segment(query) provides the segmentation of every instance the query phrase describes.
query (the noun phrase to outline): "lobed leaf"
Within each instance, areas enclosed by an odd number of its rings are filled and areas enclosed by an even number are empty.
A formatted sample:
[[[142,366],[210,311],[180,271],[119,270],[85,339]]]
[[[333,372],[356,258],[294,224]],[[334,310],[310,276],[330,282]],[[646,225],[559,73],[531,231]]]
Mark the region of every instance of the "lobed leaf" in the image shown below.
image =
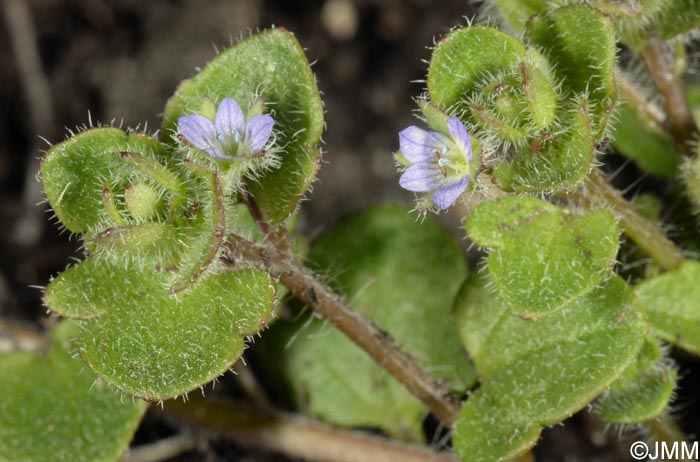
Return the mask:
[[[89,230],[100,231],[105,227],[114,223],[114,219],[105,208],[105,189],[123,189],[131,182],[146,182],[153,183],[153,179],[137,167],[121,158],[119,152],[138,153],[153,162],[166,157],[165,147],[156,140],[144,135],[133,133],[127,133],[117,128],[93,128],[80,133],[52,147],[47,153],[41,164],[41,177],[48,201],[63,225],[73,233],[84,233]],[[160,185],[153,185],[161,190]]]
[[[475,243],[492,249],[487,261],[489,273],[500,295],[516,314],[525,318],[536,318],[548,315],[560,309],[594,289],[609,272],[614,261],[618,246],[618,232],[615,219],[611,213],[605,210],[597,210],[581,214],[566,211],[538,198],[508,196],[499,200],[482,203],[475,209],[466,222],[467,233]]]
[[[474,372],[460,344],[450,316],[451,302],[466,273],[466,265],[454,240],[444,229],[429,220],[419,224],[405,209],[394,206],[380,206],[347,218],[314,244],[308,256],[312,266],[323,273],[332,275],[334,284],[361,314],[389,333],[399,346],[414,355],[423,367],[439,379],[449,380],[455,390],[462,391],[474,383]],[[332,326],[318,319],[306,318],[298,321],[296,331],[288,335],[289,343],[283,353],[286,357],[285,370],[300,402],[306,405],[310,413],[339,425],[377,427],[394,436],[406,439],[422,439],[421,417],[426,413],[425,407],[363,351]]]
[[[574,96],[584,95],[589,105],[596,139],[602,139],[605,133],[606,124],[615,104],[616,92],[614,77],[616,50],[616,40],[614,28],[610,19],[594,8],[586,4],[574,4],[556,9],[546,15],[532,17],[526,25],[525,37],[540,47],[553,65],[554,70],[564,89]]]
[[[76,345],[82,357],[99,376],[122,391],[152,401],[161,400],[184,394],[212,380],[226,371],[242,353],[244,346],[243,336],[254,334],[264,326],[270,313],[275,295],[274,284],[265,272],[249,269],[216,273],[208,272],[186,291],[174,295],[169,288],[169,276],[166,271],[157,271],[136,265],[122,265],[105,258],[90,258],[60,274],[46,289],[45,302],[49,308],[65,316],[88,319]]]
[[[521,192],[530,191],[557,191],[564,190],[573,191],[585,181],[590,170],[595,153],[595,142],[591,129],[588,107],[585,99],[581,99],[575,109],[569,112],[564,119],[564,125],[568,129],[563,133],[553,133],[545,132],[524,149],[520,149],[509,163],[500,163],[494,171],[494,175],[504,189]]]
[[[469,462],[489,462],[509,460],[533,446],[543,426],[560,422],[582,408],[618,378],[632,362],[640,350],[647,328],[641,308],[632,290],[619,277],[611,277],[597,289],[547,318],[536,321],[527,321],[512,315],[501,298],[486,287],[487,279],[473,273],[463,286],[455,301],[456,322],[462,339],[475,363],[482,385],[463,405],[453,431],[453,444],[458,455]]]
[[[17,352],[0,356],[0,455],[2,462],[116,462],[128,445],[146,409],[146,403],[138,400],[124,399],[100,381],[91,372],[86,371],[82,362],[71,357],[71,343],[80,330],[75,323],[63,322],[53,331],[50,347],[46,353],[34,352]]]
[[[292,213],[299,199],[309,187],[318,170],[321,154],[317,146],[323,129],[323,107],[312,71],[301,47],[292,33],[280,28],[266,30],[253,35],[217,56],[195,76],[182,82],[173,96],[166,105],[162,133],[164,137],[170,137],[177,129],[178,118],[183,115],[199,112],[203,97],[212,98],[218,101],[226,97],[232,97],[242,105],[252,101],[256,95],[264,98],[266,108],[272,108],[272,114],[276,122],[276,144],[282,149],[280,166],[265,172],[248,182],[248,186],[265,216],[271,221],[277,223],[281,222]]]
[[[428,72],[427,85],[431,100],[442,110],[455,109],[467,110],[465,96],[472,93],[485,76],[498,74],[517,67],[526,54],[526,47],[515,38],[491,27],[479,26],[471,26],[452,31],[438,43],[433,51]]]
[[[663,359],[660,345],[656,339],[647,338],[637,358],[616,382],[611,385],[610,389],[597,400],[595,407],[596,412],[604,419],[612,423],[625,424],[641,423],[648,420],[656,418],[666,409],[672,397],[676,384],[677,372],[670,362]]]

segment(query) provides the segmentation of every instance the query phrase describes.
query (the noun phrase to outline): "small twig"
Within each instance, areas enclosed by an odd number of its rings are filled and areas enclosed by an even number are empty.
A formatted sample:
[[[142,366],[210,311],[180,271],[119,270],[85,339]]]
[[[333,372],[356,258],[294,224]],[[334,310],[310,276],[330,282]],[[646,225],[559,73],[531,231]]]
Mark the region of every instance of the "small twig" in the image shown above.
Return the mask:
[[[643,90],[633,83],[626,75],[619,73],[616,78],[618,89],[625,99],[630,104],[636,109],[644,113],[647,117],[659,130],[664,131],[668,130],[668,124],[664,112],[652,101],[648,97]],[[672,137],[667,133],[668,139]]]
[[[246,188],[241,192],[242,198],[255,222],[263,235],[263,238],[269,242],[281,252],[288,254],[292,254],[292,248],[288,238],[286,229],[283,224],[278,225],[275,229],[268,223],[253,196]]]
[[[162,412],[171,417],[190,425],[203,428],[240,443],[249,447],[281,453],[291,457],[322,462],[459,462],[458,458],[452,453],[436,452],[424,447],[400,442],[356,431],[342,430],[317,421],[263,408],[252,407],[242,403],[207,400],[199,397],[194,397],[186,402],[182,402],[175,400],[166,402]]]
[[[35,134],[40,134],[46,137],[53,137],[56,125],[49,81],[42,68],[40,55],[30,8],[30,3],[25,0],[3,0],[1,3],[11,41],[24,94],[27,101],[30,124],[29,130]],[[42,186],[34,179],[39,167],[39,160],[36,154],[40,147],[37,141],[31,146],[25,172],[21,214],[16,221],[12,238],[15,242],[25,245],[33,245],[40,237],[46,221],[42,210],[35,206],[43,200]]]
[[[121,458],[119,462],[158,462],[170,459],[184,452],[198,448],[198,439],[188,432],[160,440],[154,443],[143,445],[128,449]]]
[[[330,322],[356,344],[370,355],[377,363],[391,374],[415,396],[428,406],[435,415],[444,423],[449,426],[453,424],[459,410],[459,403],[452,399],[447,386],[439,382],[425,371],[414,357],[397,346],[389,334],[383,331],[352,309],[342,298],[320,280],[312,271],[305,267],[292,255],[281,251],[275,247],[258,245],[239,236],[231,235],[224,244],[236,257],[262,267],[289,289],[294,295],[306,303],[318,314]]]
[[[675,65],[672,51],[669,44],[654,38],[641,53],[642,58],[664,100],[666,112],[669,119],[669,131],[686,147],[683,151],[687,155],[693,155],[689,142],[697,140],[698,136],[698,128],[694,120],[693,115],[685,95],[683,84],[674,69]]]
[[[588,178],[584,192],[570,197],[589,207],[597,202],[601,202],[614,210],[619,215],[621,227],[630,239],[655,260],[658,265],[667,270],[671,270],[680,266],[685,260],[681,250],[667,238],[657,224],[650,221],[636,212],[633,205],[623,197],[619,191],[610,184],[599,170],[594,169]]]
[[[249,400],[254,404],[260,406],[267,406],[270,404],[268,399],[262,389],[250,367],[246,365],[242,359],[240,359],[234,364],[233,371],[235,375],[236,382]]]

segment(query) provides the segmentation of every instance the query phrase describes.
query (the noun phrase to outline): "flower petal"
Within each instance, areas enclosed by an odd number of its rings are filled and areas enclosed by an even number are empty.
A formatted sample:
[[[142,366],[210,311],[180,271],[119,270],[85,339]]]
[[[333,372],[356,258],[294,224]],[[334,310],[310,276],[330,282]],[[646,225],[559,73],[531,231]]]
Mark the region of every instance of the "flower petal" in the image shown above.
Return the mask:
[[[235,139],[235,134],[238,133],[242,135],[245,123],[245,118],[242,110],[233,98],[224,98],[219,105],[216,115],[215,122],[216,130],[225,138]]]
[[[432,199],[436,206],[444,210],[451,206],[455,201],[464,191],[468,185],[471,178],[468,175],[452,183],[448,183],[436,190],[432,196]]]
[[[466,153],[469,163],[472,159],[472,146],[470,137],[463,123],[456,117],[450,117],[447,122],[447,129],[455,142],[461,145]]]
[[[239,159],[243,157],[244,156],[230,156],[225,154],[219,149],[215,147],[210,148],[203,150],[212,157],[218,159]]]
[[[218,141],[216,137],[216,128],[213,122],[209,119],[199,114],[194,114],[181,117],[178,120],[178,128],[181,135],[190,143],[202,150],[206,150],[217,145]]]
[[[247,125],[246,132],[246,140],[251,152],[255,152],[259,151],[263,148],[270,138],[275,121],[270,115],[257,115],[250,119]]]
[[[406,170],[400,178],[399,183],[401,187],[410,191],[417,192],[423,192],[430,191],[440,186],[441,182],[444,178],[443,174],[436,164],[432,162],[417,162],[410,166]]]
[[[434,158],[436,151],[441,151],[446,145],[448,140],[444,135],[438,132],[427,130],[414,126],[410,126],[399,133],[400,150],[407,159],[412,162],[420,162],[429,160]]]

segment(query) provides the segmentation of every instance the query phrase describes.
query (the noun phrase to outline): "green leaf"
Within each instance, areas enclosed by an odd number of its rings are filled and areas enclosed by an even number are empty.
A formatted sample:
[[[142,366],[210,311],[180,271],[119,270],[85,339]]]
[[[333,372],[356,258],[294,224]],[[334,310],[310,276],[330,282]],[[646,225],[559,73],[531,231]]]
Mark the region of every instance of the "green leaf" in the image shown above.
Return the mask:
[[[636,286],[636,291],[646,311],[651,326],[655,334],[667,341],[696,354],[700,354],[700,286],[698,282],[700,278],[700,261],[689,260],[677,269],[646,280]]]
[[[85,369],[82,362],[71,357],[71,341],[79,332],[78,325],[63,321],[54,331],[48,352],[17,352],[0,356],[0,455],[2,462],[100,462],[117,461],[127,446],[146,409],[146,405],[143,401],[122,398]]]
[[[632,362],[640,350],[647,328],[641,308],[632,290],[619,277],[611,277],[597,289],[557,313],[539,321],[527,321],[512,315],[499,296],[486,287],[488,279],[473,273],[462,288],[455,302],[456,321],[462,339],[475,363],[482,385],[463,405],[453,431],[454,448],[458,455],[471,462],[489,462],[509,460],[534,445],[543,426],[552,425],[563,420],[582,408],[618,378]]]
[[[173,295],[169,289],[169,274],[136,265],[123,266],[105,258],[90,258],[67,270],[50,283],[45,292],[45,304],[60,315],[88,319],[76,345],[83,358],[98,375],[124,392],[152,401],[166,399],[186,393],[212,380],[226,371],[242,353],[244,346],[243,336],[254,334],[263,327],[271,310],[275,294],[274,284],[268,275],[262,271],[250,269],[217,273],[208,272],[185,291]]]
[[[682,159],[682,155],[675,150],[671,141],[655,131],[650,123],[641,119],[637,113],[631,109],[627,103],[618,104],[616,119],[613,123],[613,146],[624,155],[632,160],[644,171],[664,177],[672,177],[678,174]]]
[[[700,27],[700,0],[675,0],[667,2],[667,6],[663,13],[658,16],[658,23],[661,30],[661,35],[664,39],[669,40],[677,36],[688,32],[696,28]]]
[[[637,358],[624,373],[622,377],[611,385],[610,389],[597,400],[595,410],[602,418],[612,423],[627,424],[641,423],[659,416],[668,405],[671,398],[676,384],[677,372],[669,361],[663,359],[660,345],[656,339],[647,338]]]
[[[177,121],[180,116],[198,112],[204,97],[212,98],[218,101],[226,97],[232,97],[243,107],[257,96],[264,98],[266,108],[272,108],[277,133],[276,145],[282,148],[280,167],[261,173],[249,181],[248,186],[265,216],[271,221],[279,223],[289,216],[314,178],[319,166],[321,153],[317,146],[323,129],[323,107],[313,74],[301,47],[292,33],[280,28],[268,30],[255,34],[217,56],[195,76],[182,82],[165,108],[162,133],[168,139],[177,129]]]
[[[504,189],[522,192],[529,191],[546,191],[550,192],[564,190],[573,191],[583,183],[589,173],[595,152],[595,144],[586,102],[583,98],[577,106],[564,117],[564,125],[568,129],[563,133],[545,133],[524,149],[519,149],[511,162],[499,164],[494,171],[494,175]]]
[[[557,96],[553,79],[553,71],[547,59],[534,48],[527,48],[526,58],[521,64],[520,68],[522,76],[521,84],[534,125],[540,129],[546,129],[554,122],[557,103]]]
[[[152,177],[121,157],[119,153],[138,153],[157,165],[157,160],[166,157],[165,147],[157,141],[144,135],[125,132],[115,128],[93,128],[78,134],[52,147],[47,153],[41,165],[41,178],[49,203],[64,226],[73,233],[83,233],[89,230],[99,231],[115,223],[114,218],[105,207],[105,191],[113,190],[122,193],[129,183],[144,182],[149,183],[159,191],[165,190],[162,186],[155,184]],[[165,167],[159,166],[166,172]]]
[[[551,3],[545,0],[493,0],[493,4],[497,7],[498,11],[510,26],[518,30],[522,29],[525,25],[528,19],[533,15],[545,11]]]
[[[479,26],[471,26],[452,31],[438,43],[433,52],[428,72],[427,86],[431,99],[442,110],[453,109],[467,111],[465,96],[471,94],[487,75],[497,75],[505,71],[516,69],[526,54],[526,47],[515,38],[491,27]]]
[[[616,41],[615,32],[611,20],[593,7],[585,4],[575,4],[556,9],[545,16],[535,16],[528,21],[525,32],[525,37],[540,46],[553,65],[554,70],[564,89],[577,98],[581,95],[586,95],[597,140],[604,136],[607,122],[616,100],[616,89],[614,81],[614,74],[616,51]]]
[[[514,312],[523,318],[537,318],[552,313],[592,290],[610,270],[613,265],[618,246],[618,232],[615,219],[611,213],[605,210],[597,210],[579,214],[561,209],[540,199],[529,197],[508,196],[500,200],[481,203],[467,219],[466,230],[471,239],[480,246],[493,248],[487,260],[489,272],[503,300],[510,305]]]
[[[461,346],[450,315],[452,300],[466,274],[466,264],[458,247],[451,236],[443,228],[428,220],[420,222],[405,209],[394,206],[380,206],[347,218],[313,245],[309,257],[312,266],[323,274],[331,275],[333,283],[360,313],[388,332],[402,349],[409,352],[438,379],[450,380],[453,388],[462,391],[474,383],[474,372]],[[317,319],[309,318],[297,322],[298,331],[292,334],[286,349],[279,353],[286,355],[286,371],[301,403],[306,404],[310,413],[339,425],[377,427],[394,436],[406,439],[422,439],[421,418],[427,412],[424,405],[411,395],[364,352],[331,325]]]

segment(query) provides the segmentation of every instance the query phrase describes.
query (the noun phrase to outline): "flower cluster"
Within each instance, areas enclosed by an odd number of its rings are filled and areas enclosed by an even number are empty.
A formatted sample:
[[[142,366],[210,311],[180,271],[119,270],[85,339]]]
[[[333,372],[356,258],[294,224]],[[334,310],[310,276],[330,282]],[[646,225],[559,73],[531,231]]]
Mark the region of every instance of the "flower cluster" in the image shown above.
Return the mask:
[[[472,160],[472,146],[470,136],[461,121],[454,116],[447,119],[446,128],[447,134],[431,130],[427,130],[414,126],[410,126],[399,133],[400,151],[411,164],[402,175],[399,182],[400,186],[410,191],[417,192],[432,192],[431,200],[438,208],[443,209],[449,208],[465,190],[470,183],[470,164]]]
[[[188,143],[205,152],[215,159],[240,159],[258,157],[265,153],[264,149],[270,140],[275,122],[270,115],[263,114],[253,116],[247,122],[242,110],[235,100],[231,98],[224,98],[218,107],[214,121],[200,114],[194,114],[183,116],[178,119],[178,125],[180,134]]]

